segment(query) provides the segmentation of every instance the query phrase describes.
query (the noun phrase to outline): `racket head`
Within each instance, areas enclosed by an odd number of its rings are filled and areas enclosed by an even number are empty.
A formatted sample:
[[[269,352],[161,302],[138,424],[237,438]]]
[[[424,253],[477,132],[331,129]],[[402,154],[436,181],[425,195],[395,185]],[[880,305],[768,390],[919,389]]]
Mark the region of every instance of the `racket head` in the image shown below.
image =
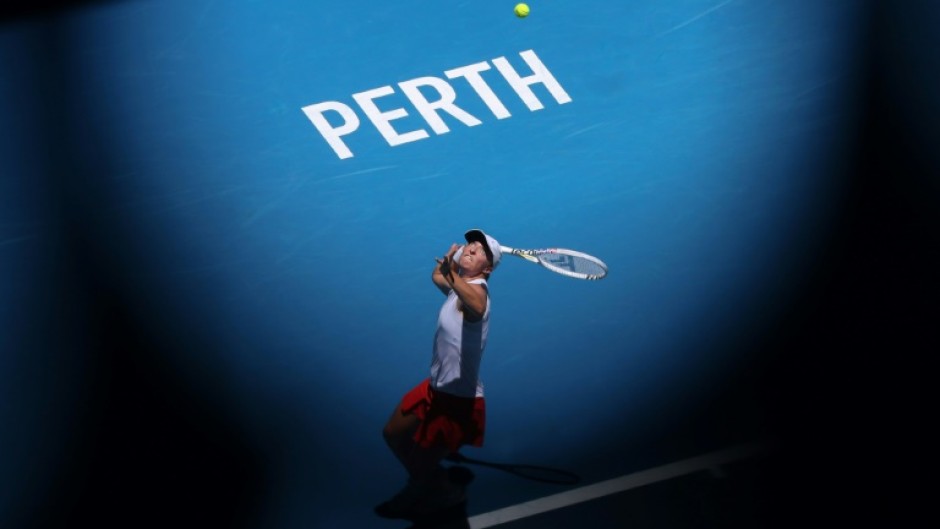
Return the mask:
[[[588,280],[598,280],[607,276],[608,268],[604,262],[593,256],[585,253],[572,250],[555,248],[538,253],[538,259],[543,266],[556,273],[570,277]]]
[[[609,270],[605,262],[594,256],[578,251],[561,248],[551,248],[532,250],[521,250],[505,247],[503,251],[526,259],[539,264],[551,271],[564,276],[585,280],[597,280],[605,278]]]

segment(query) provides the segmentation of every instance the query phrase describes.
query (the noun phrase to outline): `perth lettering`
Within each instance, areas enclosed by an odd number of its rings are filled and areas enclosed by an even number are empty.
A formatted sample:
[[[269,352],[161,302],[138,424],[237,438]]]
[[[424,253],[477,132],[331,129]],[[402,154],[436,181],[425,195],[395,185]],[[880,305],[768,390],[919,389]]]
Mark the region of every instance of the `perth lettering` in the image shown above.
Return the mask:
[[[451,69],[444,72],[445,78],[429,76],[421,77],[398,83],[397,87],[435,135],[446,134],[450,129],[441,116],[445,113],[468,127],[480,126],[481,120],[456,104],[457,91],[452,83],[466,83],[483,102],[496,119],[505,119],[512,115],[481,74],[494,67],[531,112],[545,107],[530,87],[540,83],[559,104],[571,103],[571,98],[548,69],[531,49],[520,53],[530,72],[520,73],[503,57]],[[408,108],[382,108],[381,99],[396,93],[394,86],[388,85],[352,94],[352,98],[358,106],[358,111],[351,106],[338,101],[327,101],[309,105],[301,109],[340,159],[346,159],[355,156],[343,138],[359,130],[363,115],[392,147],[428,138],[430,134],[424,127],[411,130],[396,129],[392,122],[411,115]],[[427,97],[427,93],[433,93],[434,97]]]

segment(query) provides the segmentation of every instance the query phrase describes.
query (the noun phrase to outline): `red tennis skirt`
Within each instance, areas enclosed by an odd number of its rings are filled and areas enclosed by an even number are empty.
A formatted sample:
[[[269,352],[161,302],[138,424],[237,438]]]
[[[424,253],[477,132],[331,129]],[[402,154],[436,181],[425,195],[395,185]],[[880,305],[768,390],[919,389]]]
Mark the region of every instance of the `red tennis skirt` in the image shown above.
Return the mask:
[[[422,421],[412,439],[419,445],[425,448],[433,446],[445,446],[452,451],[457,451],[461,445],[482,446],[485,427],[485,401],[483,397],[473,398],[461,397],[433,390],[427,378],[409,391],[402,399],[400,409],[403,414],[412,413]]]

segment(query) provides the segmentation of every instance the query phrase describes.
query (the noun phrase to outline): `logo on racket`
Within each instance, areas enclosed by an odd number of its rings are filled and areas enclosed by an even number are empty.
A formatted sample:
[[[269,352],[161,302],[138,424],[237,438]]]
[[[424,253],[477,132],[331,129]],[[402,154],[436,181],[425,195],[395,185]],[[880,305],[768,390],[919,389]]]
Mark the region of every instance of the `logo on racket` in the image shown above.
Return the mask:
[[[571,256],[555,254],[545,259],[554,266],[566,269],[572,272],[575,272],[575,267],[574,260]]]

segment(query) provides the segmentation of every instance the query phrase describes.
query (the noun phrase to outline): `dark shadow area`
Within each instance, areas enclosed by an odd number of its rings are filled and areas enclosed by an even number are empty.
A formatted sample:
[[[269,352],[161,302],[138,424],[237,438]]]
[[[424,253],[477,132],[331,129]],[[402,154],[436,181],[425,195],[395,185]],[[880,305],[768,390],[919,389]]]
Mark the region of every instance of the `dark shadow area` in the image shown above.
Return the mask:
[[[940,165],[936,146],[940,104],[936,26],[939,8],[930,2],[873,2],[863,48],[858,51],[864,67],[860,78],[857,140],[845,168],[849,185],[836,231],[828,239],[811,284],[762,344],[773,361],[768,364],[755,395],[764,406],[767,420],[779,433],[785,453],[760,479],[767,519],[782,527],[806,524],[845,526],[856,522],[897,524],[928,504],[920,469],[926,453],[928,362],[938,349],[936,301],[940,295]]]
[[[525,479],[545,483],[567,485],[574,485],[581,482],[581,477],[572,472],[550,467],[525,464],[499,463],[467,458],[458,452],[448,456],[447,460],[459,464],[468,464],[497,469]],[[452,472],[459,467],[451,467]]]
[[[53,484],[34,512],[27,513],[22,527],[127,527],[164,527],[178,525],[182,519],[189,524],[216,527],[253,527],[259,514],[258,500],[263,496],[265,479],[262,457],[243,436],[224,407],[213,399],[208,388],[195,388],[180,377],[160,358],[164,351],[152,342],[160,342],[125,312],[127,301],[104,284],[95,284],[81,298],[70,301],[90,319],[89,339],[81,352],[87,363],[86,391],[65,450],[67,464],[55,470]],[[91,274],[82,274],[86,282]]]
[[[20,306],[24,312],[23,349],[18,352],[25,398],[17,402],[27,417],[67,424],[43,425],[44,431],[63,432],[23,448],[23,458],[50,468],[40,475],[4,476],[15,487],[26,481],[37,494],[6,512],[0,526],[22,528],[109,527],[256,527],[266,482],[264,457],[238,423],[237,413],[227,406],[211,373],[212,367],[173,364],[170,357],[222,356],[211,338],[153,304],[125,264],[128,237],[133,236],[133,222],[120,222],[111,208],[109,184],[116,173],[109,155],[120,144],[101,121],[90,127],[85,112],[98,104],[83,93],[75,76],[81,75],[80,64],[71,58],[68,30],[52,19],[34,33],[26,62],[42,66],[23,76],[37,92],[15,132],[33,134],[37,170],[32,175],[45,209],[41,257],[32,263],[37,279]],[[68,380],[71,392],[58,392],[56,377]]]
[[[451,528],[456,529],[469,528],[467,509],[467,499],[460,503],[434,512],[410,515],[402,513],[394,514],[383,512],[384,504],[376,507],[375,512],[379,517],[389,519],[403,519],[412,523],[411,529],[428,528]],[[475,475],[468,468],[457,466],[452,466],[447,468],[448,477],[451,482],[460,486],[466,492],[471,482],[475,479]]]
[[[449,509],[429,515],[412,519],[412,524],[408,529],[469,529],[470,527],[466,510],[466,501]]]
[[[756,486],[767,459],[762,457],[738,462],[709,471],[699,472],[654,483],[607,496],[498,525],[502,529],[557,529],[577,527],[588,527],[600,529],[630,528],[635,529],[661,528],[678,529],[709,528],[741,529],[769,526],[761,509],[762,499]]]
[[[412,524],[408,529],[470,529],[470,523],[467,518],[467,502],[465,501],[448,509],[422,516],[415,517],[410,520]],[[462,486],[466,489],[474,477],[473,472],[465,468],[454,466],[447,469],[450,480]]]
[[[468,500],[458,505],[438,512],[409,519],[413,524],[410,529],[432,528],[453,529],[469,528],[467,512],[467,505],[470,496],[469,487],[475,476],[471,470],[463,465],[472,465],[500,470],[524,479],[546,483],[562,485],[574,485],[582,481],[579,476],[571,472],[550,467],[522,464],[495,463],[466,457],[459,453],[453,453],[445,459],[456,464],[447,468],[448,474],[451,481],[460,485],[467,491]]]
[[[124,0],[35,0],[31,1],[23,0],[10,0],[3,3],[0,7],[0,24],[33,19],[49,16],[65,15],[76,9],[117,3]]]

